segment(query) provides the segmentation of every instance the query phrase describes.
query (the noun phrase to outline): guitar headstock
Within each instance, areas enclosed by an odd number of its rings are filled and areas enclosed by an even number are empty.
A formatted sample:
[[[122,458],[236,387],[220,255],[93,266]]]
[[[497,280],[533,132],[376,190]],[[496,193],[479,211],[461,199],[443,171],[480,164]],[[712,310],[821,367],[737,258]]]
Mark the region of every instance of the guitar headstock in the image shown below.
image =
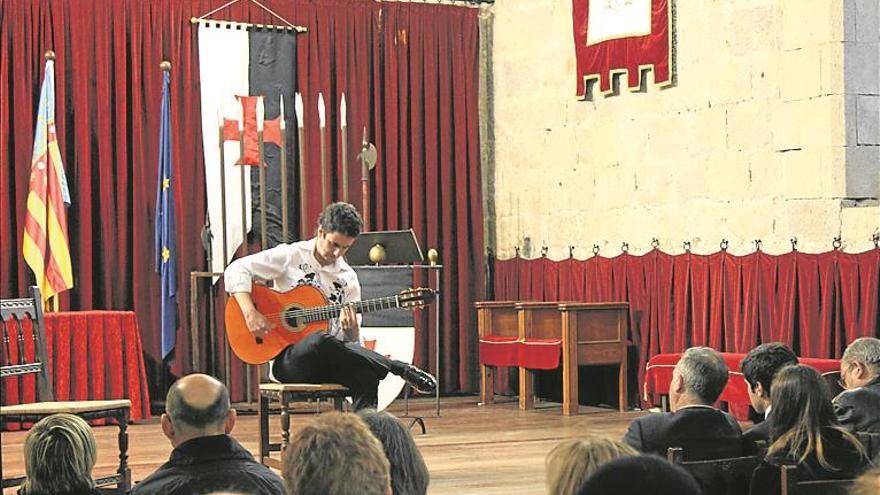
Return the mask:
[[[401,291],[398,295],[399,306],[404,309],[418,309],[434,301],[436,294],[434,290],[427,288],[410,288]]]

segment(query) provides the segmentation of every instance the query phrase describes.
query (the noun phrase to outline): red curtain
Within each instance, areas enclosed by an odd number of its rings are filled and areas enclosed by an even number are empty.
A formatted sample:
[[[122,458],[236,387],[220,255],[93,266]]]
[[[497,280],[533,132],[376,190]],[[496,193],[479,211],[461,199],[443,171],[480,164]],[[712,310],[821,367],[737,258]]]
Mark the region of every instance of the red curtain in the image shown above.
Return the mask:
[[[0,236],[0,297],[24,295],[32,277],[21,259],[20,251],[37,101],[46,49],[56,51],[57,128],[73,201],[68,216],[76,287],[61,296],[61,309],[131,309],[137,313],[154,397],[161,397],[164,365],[159,358],[159,276],[153,272],[153,226],[162,59],[172,61],[172,128],[177,210],[179,330],[172,373],[189,372],[189,272],[206,267],[199,235],[205,218],[204,170],[201,133],[197,30],[188,21],[224,4],[225,0],[94,0],[27,0],[2,3],[0,10]],[[265,5],[295,24],[309,27],[298,39],[298,85],[308,109],[316,109],[318,91],[323,92],[328,111],[329,164],[338,172],[331,186],[339,198],[346,179],[350,201],[360,206],[360,171],[356,159],[364,128],[379,150],[371,212],[373,229],[414,228],[422,246],[438,248],[444,265],[442,289],[441,363],[443,391],[476,390],[477,349],[472,301],[484,298],[482,224],[477,118],[477,9],[439,5],[381,3],[370,0],[265,0]],[[281,23],[251,2],[239,2],[211,16],[216,19],[272,24]],[[338,109],[342,91],[348,107],[349,173],[342,177]],[[315,170],[320,161],[318,118],[306,118],[305,139],[308,169]],[[416,363],[434,368],[433,334],[418,334]],[[306,215],[313,220],[321,208],[320,194],[309,194]],[[241,398],[241,366],[232,366],[233,397]],[[308,175],[309,190],[319,190],[320,177]],[[205,328],[199,328],[201,342],[208,342]],[[201,322],[207,321],[205,306],[199,308]],[[222,301],[215,310],[222,320]],[[426,310],[420,324],[429,324]]]
[[[496,261],[494,279],[495,298],[499,300],[517,299],[601,301],[626,301],[630,302],[631,340],[638,349],[638,370],[640,390],[646,361],[658,353],[680,352],[688,347],[706,345],[725,352],[746,352],[761,342],[780,341],[792,346],[801,357],[839,358],[847,344],[859,336],[880,336],[880,294],[880,248],[856,254],[833,251],[819,254],[791,253],[771,255],[759,251],[745,256],[735,256],[723,251],[708,255],[683,254],[671,255],[655,250],[641,256],[622,254],[613,258],[595,256],[584,261],[569,259],[557,262],[541,258],[529,260],[518,258]],[[524,293],[522,280],[527,278],[528,292]]]

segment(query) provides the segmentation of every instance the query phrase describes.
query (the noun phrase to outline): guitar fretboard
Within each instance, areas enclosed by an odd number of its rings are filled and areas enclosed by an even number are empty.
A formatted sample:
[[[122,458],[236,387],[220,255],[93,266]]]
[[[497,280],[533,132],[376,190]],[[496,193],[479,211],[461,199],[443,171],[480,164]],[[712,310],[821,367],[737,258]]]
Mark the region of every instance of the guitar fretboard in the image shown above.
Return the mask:
[[[338,317],[342,309],[349,304],[353,306],[356,312],[363,313],[396,308],[400,306],[398,295],[372,299],[350,303],[336,304],[317,307],[294,310],[285,312],[283,316],[294,318],[305,323],[309,323],[333,319]]]

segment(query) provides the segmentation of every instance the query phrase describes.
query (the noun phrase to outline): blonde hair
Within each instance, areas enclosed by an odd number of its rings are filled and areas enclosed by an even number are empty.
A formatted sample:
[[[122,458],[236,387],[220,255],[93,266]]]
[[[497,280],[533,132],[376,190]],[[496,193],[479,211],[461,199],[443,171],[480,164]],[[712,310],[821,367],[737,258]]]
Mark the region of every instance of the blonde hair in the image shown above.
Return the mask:
[[[19,492],[20,495],[32,495],[48,493],[62,493],[82,491],[88,491],[94,488],[91,472],[96,462],[97,454],[96,440],[89,425],[80,417],[69,414],[56,414],[39,420],[32,428],[25,439],[24,450],[26,478]]]
[[[546,459],[547,482],[550,495],[574,495],[582,483],[603,464],[618,458],[638,455],[637,451],[630,446],[619,441],[593,435],[589,435],[584,438],[564,441],[553,448],[548,455]]]
[[[380,442],[371,432],[366,423],[355,414],[333,412],[320,415],[316,420],[296,433],[285,451],[283,463],[283,476],[288,495],[384,495],[391,491],[390,466]]]
[[[875,467],[865,472],[858,478],[856,480],[852,487],[851,494],[854,495],[875,495],[880,492],[880,467]]]

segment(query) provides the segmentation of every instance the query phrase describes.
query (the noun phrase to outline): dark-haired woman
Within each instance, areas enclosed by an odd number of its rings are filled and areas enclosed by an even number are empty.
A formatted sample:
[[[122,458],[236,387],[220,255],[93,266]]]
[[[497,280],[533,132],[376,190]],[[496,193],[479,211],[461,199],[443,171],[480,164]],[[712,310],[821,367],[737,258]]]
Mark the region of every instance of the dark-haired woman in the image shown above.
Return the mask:
[[[372,410],[365,410],[358,413],[383,446],[391,467],[391,482],[393,495],[425,495],[429,482],[429,473],[426,465],[409,431],[400,423],[398,419],[389,413]]]
[[[781,465],[797,465],[799,480],[853,479],[862,471],[868,462],[863,449],[857,438],[840,427],[835,415],[827,385],[815,369],[802,365],[793,365],[782,368],[774,377],[771,394],[771,403],[773,418],[770,441],[766,457],[756,469],[752,477],[750,495],[773,495],[781,493]]]

